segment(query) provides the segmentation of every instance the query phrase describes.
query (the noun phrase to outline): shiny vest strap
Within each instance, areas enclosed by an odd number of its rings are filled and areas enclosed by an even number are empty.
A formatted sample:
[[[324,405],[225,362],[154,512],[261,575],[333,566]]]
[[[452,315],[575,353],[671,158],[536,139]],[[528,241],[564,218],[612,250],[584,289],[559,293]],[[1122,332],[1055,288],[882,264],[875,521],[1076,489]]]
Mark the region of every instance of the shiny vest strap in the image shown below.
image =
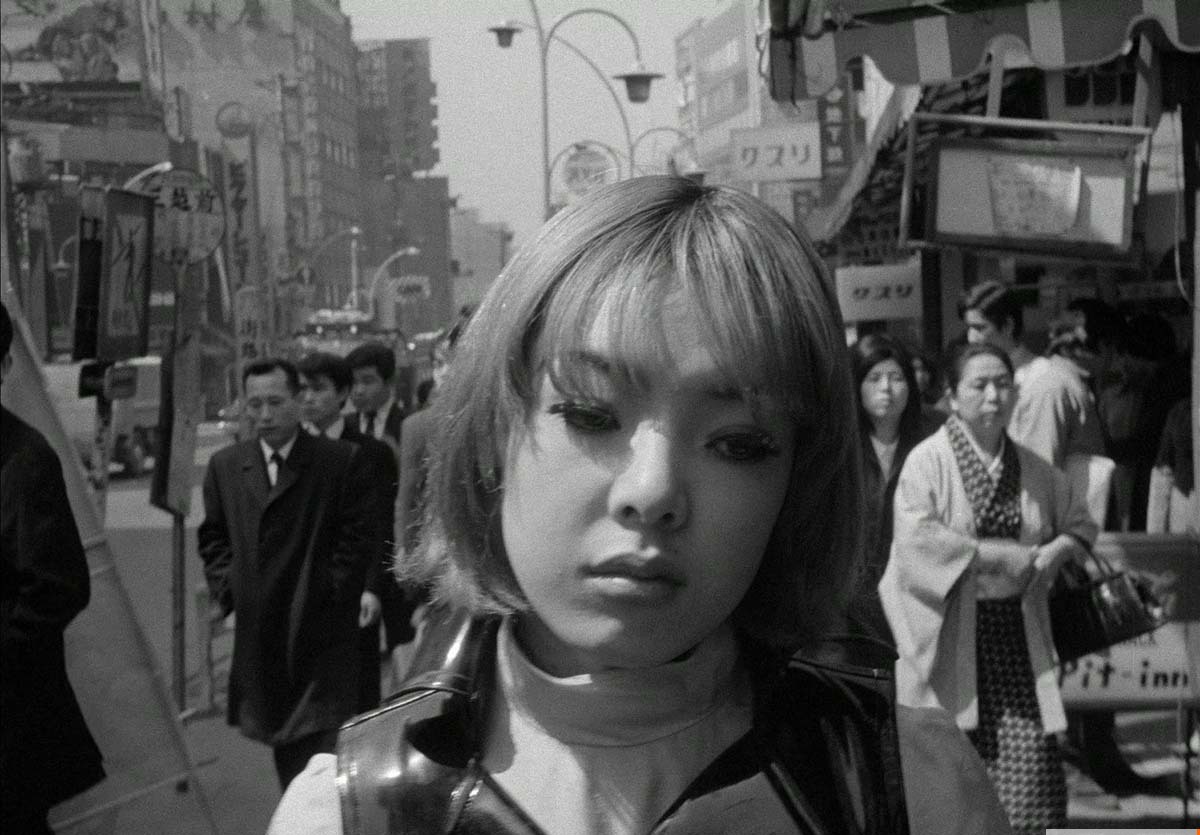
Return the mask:
[[[651,834],[689,833],[794,832],[806,835],[906,835],[908,830],[895,721],[889,658],[864,661],[862,650],[844,642],[833,642],[782,663],[770,663],[756,703],[754,729],[707,767],[654,826]],[[430,627],[412,668],[419,670],[385,706],[346,723],[338,738],[338,780],[344,835],[452,835],[545,835],[479,764],[487,718],[484,697],[490,690],[497,622],[446,615]]]

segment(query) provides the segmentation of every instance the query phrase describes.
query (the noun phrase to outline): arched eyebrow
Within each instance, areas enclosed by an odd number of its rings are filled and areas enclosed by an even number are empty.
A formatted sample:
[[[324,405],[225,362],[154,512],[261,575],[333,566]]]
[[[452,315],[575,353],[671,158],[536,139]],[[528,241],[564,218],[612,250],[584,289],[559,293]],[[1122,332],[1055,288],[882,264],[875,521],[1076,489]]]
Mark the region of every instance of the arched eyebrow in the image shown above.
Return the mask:
[[[612,358],[592,350],[581,349],[569,352],[566,362],[575,362],[613,381],[630,383],[638,387],[647,387],[654,375],[649,368],[637,366],[624,360]],[[727,375],[717,370],[707,373],[693,375],[681,381],[681,388],[692,391],[708,399],[724,402],[739,402],[747,400],[747,392],[730,381]]]

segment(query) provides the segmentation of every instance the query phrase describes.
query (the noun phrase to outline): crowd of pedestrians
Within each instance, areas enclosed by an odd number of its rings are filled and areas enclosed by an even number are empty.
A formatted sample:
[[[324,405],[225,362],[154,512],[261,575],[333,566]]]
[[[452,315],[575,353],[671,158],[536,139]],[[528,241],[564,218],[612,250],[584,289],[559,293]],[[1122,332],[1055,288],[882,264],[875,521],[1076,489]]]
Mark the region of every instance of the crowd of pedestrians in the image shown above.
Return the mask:
[[[959,308],[964,330],[939,359],[875,332],[846,347],[832,283],[811,243],[755,197],[677,177],[643,177],[604,187],[557,215],[498,277],[476,314],[451,323],[432,349],[432,376],[409,415],[397,395],[393,349],[368,342],[344,357],[327,353],[248,363],[241,378],[249,437],[214,454],[204,479],[199,551],[213,601],[236,621],[227,721],[272,749],[282,795],[272,833],[505,832],[831,831],[911,833],[1039,832],[1066,824],[1065,758],[1114,792],[1147,787],[1118,755],[1111,715],[1068,716],[1059,689],[1047,600],[1061,566],[1084,559],[1100,529],[1194,529],[1185,507],[1194,488],[1185,363],[1168,340],[1152,340],[1112,308],[1090,297],[1068,303],[1041,354],[1026,346],[1022,307],[1010,286],[987,281],[969,289]],[[9,480],[58,471],[18,469],[4,413],[5,665],[23,648],[9,622],[9,552],[43,563],[10,503]],[[86,576],[61,553],[66,604],[36,622],[48,647],[87,598]],[[20,813],[44,822],[48,794]],[[5,816],[12,775],[5,721]],[[1087,502],[1097,473],[1113,485]]]

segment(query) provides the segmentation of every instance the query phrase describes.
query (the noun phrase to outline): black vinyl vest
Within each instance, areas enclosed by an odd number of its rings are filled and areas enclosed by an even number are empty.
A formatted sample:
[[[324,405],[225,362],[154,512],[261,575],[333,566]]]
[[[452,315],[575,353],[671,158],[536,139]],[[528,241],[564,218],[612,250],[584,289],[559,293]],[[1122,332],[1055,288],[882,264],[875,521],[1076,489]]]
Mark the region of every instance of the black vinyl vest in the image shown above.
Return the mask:
[[[889,660],[876,657],[860,664],[861,648],[845,641],[778,662],[748,652],[756,697],[752,730],[726,750],[697,777],[651,830],[652,835],[723,833],[802,833],[806,835],[908,835]],[[498,620],[443,613],[429,626],[412,668],[418,670],[383,707],[350,720],[340,730],[337,752],[343,835],[544,835],[542,831],[481,765],[486,722],[486,695],[491,691]]]

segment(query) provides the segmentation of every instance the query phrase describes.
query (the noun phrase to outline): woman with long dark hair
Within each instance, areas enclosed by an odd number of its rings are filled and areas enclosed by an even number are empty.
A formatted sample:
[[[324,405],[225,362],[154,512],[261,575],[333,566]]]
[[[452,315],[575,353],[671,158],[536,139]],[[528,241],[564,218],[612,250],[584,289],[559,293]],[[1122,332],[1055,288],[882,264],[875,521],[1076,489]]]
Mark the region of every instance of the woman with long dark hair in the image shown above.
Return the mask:
[[[928,426],[922,415],[921,401],[910,354],[901,344],[884,335],[872,334],[859,339],[850,349],[856,392],[858,396],[857,413],[863,461],[864,483],[868,503],[866,556],[868,579],[872,589],[882,574],[892,539],[892,504],[899,472],[909,451],[936,427]]]

